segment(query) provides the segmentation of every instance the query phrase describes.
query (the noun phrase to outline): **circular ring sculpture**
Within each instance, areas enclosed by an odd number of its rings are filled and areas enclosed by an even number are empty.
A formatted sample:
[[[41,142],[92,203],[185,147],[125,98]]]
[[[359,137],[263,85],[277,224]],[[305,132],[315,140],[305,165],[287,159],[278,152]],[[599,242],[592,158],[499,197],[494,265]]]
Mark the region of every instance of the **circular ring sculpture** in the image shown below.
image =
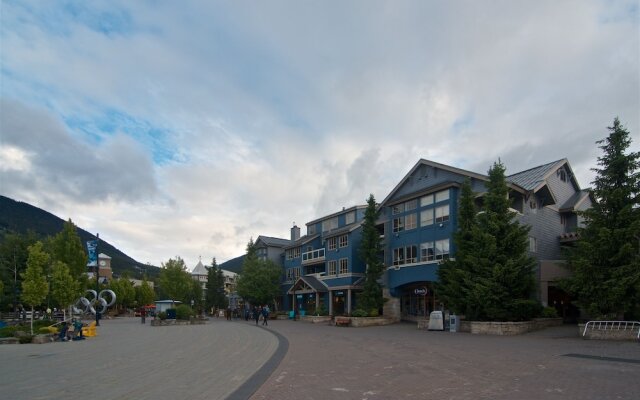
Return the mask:
[[[86,314],[96,314],[97,311],[103,314],[108,310],[106,309],[116,303],[116,294],[111,290],[106,289],[101,291],[98,293],[94,290],[88,290],[85,292],[92,295],[91,300],[86,297],[80,297],[74,306],[74,311],[79,313],[82,312]],[[110,300],[108,301],[102,296],[106,294],[109,295]]]

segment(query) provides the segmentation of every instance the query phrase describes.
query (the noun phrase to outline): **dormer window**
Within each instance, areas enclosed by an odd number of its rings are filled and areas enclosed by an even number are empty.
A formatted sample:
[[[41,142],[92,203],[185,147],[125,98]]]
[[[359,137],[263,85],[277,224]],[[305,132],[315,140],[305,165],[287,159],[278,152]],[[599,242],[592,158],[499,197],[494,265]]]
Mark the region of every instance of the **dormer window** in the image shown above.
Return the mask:
[[[563,182],[566,182],[567,178],[567,174],[564,168],[560,168],[557,172],[557,174]]]

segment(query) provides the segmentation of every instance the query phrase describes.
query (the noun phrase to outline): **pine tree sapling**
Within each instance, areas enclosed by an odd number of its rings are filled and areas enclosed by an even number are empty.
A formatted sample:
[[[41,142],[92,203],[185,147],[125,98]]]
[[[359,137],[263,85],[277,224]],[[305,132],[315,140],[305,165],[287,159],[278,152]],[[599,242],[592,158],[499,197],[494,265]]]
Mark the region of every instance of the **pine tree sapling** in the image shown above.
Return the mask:
[[[47,297],[49,290],[48,284],[43,270],[49,261],[49,256],[43,249],[42,242],[38,242],[29,247],[29,254],[27,262],[27,267],[22,276],[22,291],[21,300],[31,307],[31,335],[33,335],[33,323],[34,307],[40,305]]]
[[[362,238],[359,250],[359,256],[366,266],[365,279],[362,292],[357,295],[357,307],[366,311],[371,314],[376,314],[383,307],[384,301],[382,294],[382,288],[379,282],[384,270],[384,266],[381,259],[382,247],[380,238],[380,234],[376,227],[376,222],[378,215],[377,207],[372,193],[368,198],[362,228]]]

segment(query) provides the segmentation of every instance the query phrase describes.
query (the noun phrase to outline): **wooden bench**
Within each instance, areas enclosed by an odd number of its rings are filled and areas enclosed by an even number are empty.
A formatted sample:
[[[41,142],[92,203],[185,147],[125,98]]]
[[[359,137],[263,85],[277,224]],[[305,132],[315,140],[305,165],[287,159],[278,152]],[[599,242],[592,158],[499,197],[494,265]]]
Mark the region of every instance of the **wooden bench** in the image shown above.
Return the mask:
[[[350,324],[350,318],[348,317],[335,317],[335,326],[349,326]]]

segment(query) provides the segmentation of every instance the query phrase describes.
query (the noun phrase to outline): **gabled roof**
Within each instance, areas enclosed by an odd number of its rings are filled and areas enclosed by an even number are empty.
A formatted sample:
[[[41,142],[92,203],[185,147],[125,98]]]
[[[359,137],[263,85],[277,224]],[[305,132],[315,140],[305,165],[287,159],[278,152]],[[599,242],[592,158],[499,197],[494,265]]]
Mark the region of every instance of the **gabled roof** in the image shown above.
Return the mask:
[[[506,177],[507,181],[516,184],[526,190],[535,192],[541,188],[542,186],[546,184],[546,180],[550,174],[554,172],[568,161],[566,159],[562,159],[513,174]]]
[[[265,236],[259,235],[255,243],[256,243],[257,245],[258,241],[262,241],[266,246],[273,247],[281,247],[281,248],[289,245],[292,244],[292,241],[288,239],[284,239],[280,238]]]
[[[285,249],[289,249],[304,245],[305,244],[312,241],[320,236],[319,234],[314,234],[316,235],[306,235],[293,242],[289,242],[291,243],[289,245],[284,247]]]
[[[202,263],[200,259],[199,261],[191,273],[193,275],[207,275],[208,273],[207,269],[205,267]]]
[[[340,211],[321,217],[314,220],[306,223],[307,226],[312,225],[324,220],[332,218],[339,215],[360,209],[366,209],[368,205],[358,205],[347,208],[344,208]]]
[[[577,210],[579,205],[590,196],[590,190],[582,190],[573,194],[559,209],[560,212],[566,212],[573,211]]]
[[[323,293],[328,291],[328,287],[322,282],[318,280],[315,276],[311,275],[305,275],[299,277],[297,281],[292,285],[288,292],[292,293],[300,287],[300,282],[302,282],[308,286],[312,289],[317,292]]]

